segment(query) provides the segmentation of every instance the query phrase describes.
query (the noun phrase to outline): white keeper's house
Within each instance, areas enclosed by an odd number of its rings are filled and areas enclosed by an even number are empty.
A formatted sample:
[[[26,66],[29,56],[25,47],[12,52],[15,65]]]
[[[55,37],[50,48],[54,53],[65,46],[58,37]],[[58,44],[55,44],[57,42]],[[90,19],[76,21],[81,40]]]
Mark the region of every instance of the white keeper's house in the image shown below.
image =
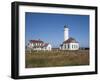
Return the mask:
[[[42,50],[46,51],[44,50],[51,51],[52,47],[51,44],[47,43],[45,43],[41,40],[30,40],[27,47],[33,50]]]
[[[78,40],[77,42],[74,38],[70,37],[69,36],[69,30],[67,26],[65,24],[64,29],[64,41],[60,46],[60,50],[78,50],[79,49],[79,45]]]

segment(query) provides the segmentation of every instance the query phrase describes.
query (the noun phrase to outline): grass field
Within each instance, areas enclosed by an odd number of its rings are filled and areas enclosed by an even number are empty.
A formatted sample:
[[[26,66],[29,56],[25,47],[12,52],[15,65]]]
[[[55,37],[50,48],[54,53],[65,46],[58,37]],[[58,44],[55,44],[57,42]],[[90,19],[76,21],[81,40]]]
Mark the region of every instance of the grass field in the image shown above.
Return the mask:
[[[24,67],[28,68],[43,67],[49,67],[64,66],[70,66],[85,65],[89,65],[89,50],[78,50],[76,51],[37,51],[39,52],[34,51],[31,53],[26,52],[25,61],[26,66]]]

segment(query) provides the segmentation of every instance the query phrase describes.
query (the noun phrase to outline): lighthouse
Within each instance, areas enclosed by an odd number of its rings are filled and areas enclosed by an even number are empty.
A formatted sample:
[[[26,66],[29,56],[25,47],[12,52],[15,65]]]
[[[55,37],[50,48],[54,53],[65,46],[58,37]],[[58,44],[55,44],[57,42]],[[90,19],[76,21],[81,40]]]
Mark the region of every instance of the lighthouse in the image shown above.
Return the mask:
[[[60,46],[60,50],[79,50],[79,42],[74,39],[76,38],[70,37],[69,36],[69,29],[65,24],[64,29],[64,40],[62,44]]]
[[[65,24],[64,29],[64,41],[68,40],[69,36],[69,30],[67,26]]]

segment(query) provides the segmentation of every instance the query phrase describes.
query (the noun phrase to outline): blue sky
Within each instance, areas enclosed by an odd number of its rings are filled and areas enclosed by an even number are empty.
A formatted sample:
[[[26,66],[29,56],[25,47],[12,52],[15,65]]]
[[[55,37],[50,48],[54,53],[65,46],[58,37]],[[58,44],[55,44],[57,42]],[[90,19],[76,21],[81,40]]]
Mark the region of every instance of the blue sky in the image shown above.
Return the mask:
[[[45,42],[49,43],[54,47],[58,47],[64,40],[64,34],[63,32],[64,28],[65,23],[69,29],[69,37],[72,37],[76,39],[79,43],[81,47],[89,47],[89,16],[87,15],[79,15],[63,14],[56,14],[40,13],[36,13],[26,12],[25,15],[25,39],[26,45],[29,40],[34,40],[34,39],[38,40],[39,39],[44,41]]]

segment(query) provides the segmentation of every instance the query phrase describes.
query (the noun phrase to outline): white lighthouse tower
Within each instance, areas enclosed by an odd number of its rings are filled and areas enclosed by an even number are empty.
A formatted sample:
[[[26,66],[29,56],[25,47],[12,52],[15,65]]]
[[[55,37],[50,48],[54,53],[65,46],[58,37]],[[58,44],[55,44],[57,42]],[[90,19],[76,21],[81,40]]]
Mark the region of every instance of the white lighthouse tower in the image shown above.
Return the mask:
[[[66,41],[69,37],[69,30],[65,24],[64,29],[64,41]]]

